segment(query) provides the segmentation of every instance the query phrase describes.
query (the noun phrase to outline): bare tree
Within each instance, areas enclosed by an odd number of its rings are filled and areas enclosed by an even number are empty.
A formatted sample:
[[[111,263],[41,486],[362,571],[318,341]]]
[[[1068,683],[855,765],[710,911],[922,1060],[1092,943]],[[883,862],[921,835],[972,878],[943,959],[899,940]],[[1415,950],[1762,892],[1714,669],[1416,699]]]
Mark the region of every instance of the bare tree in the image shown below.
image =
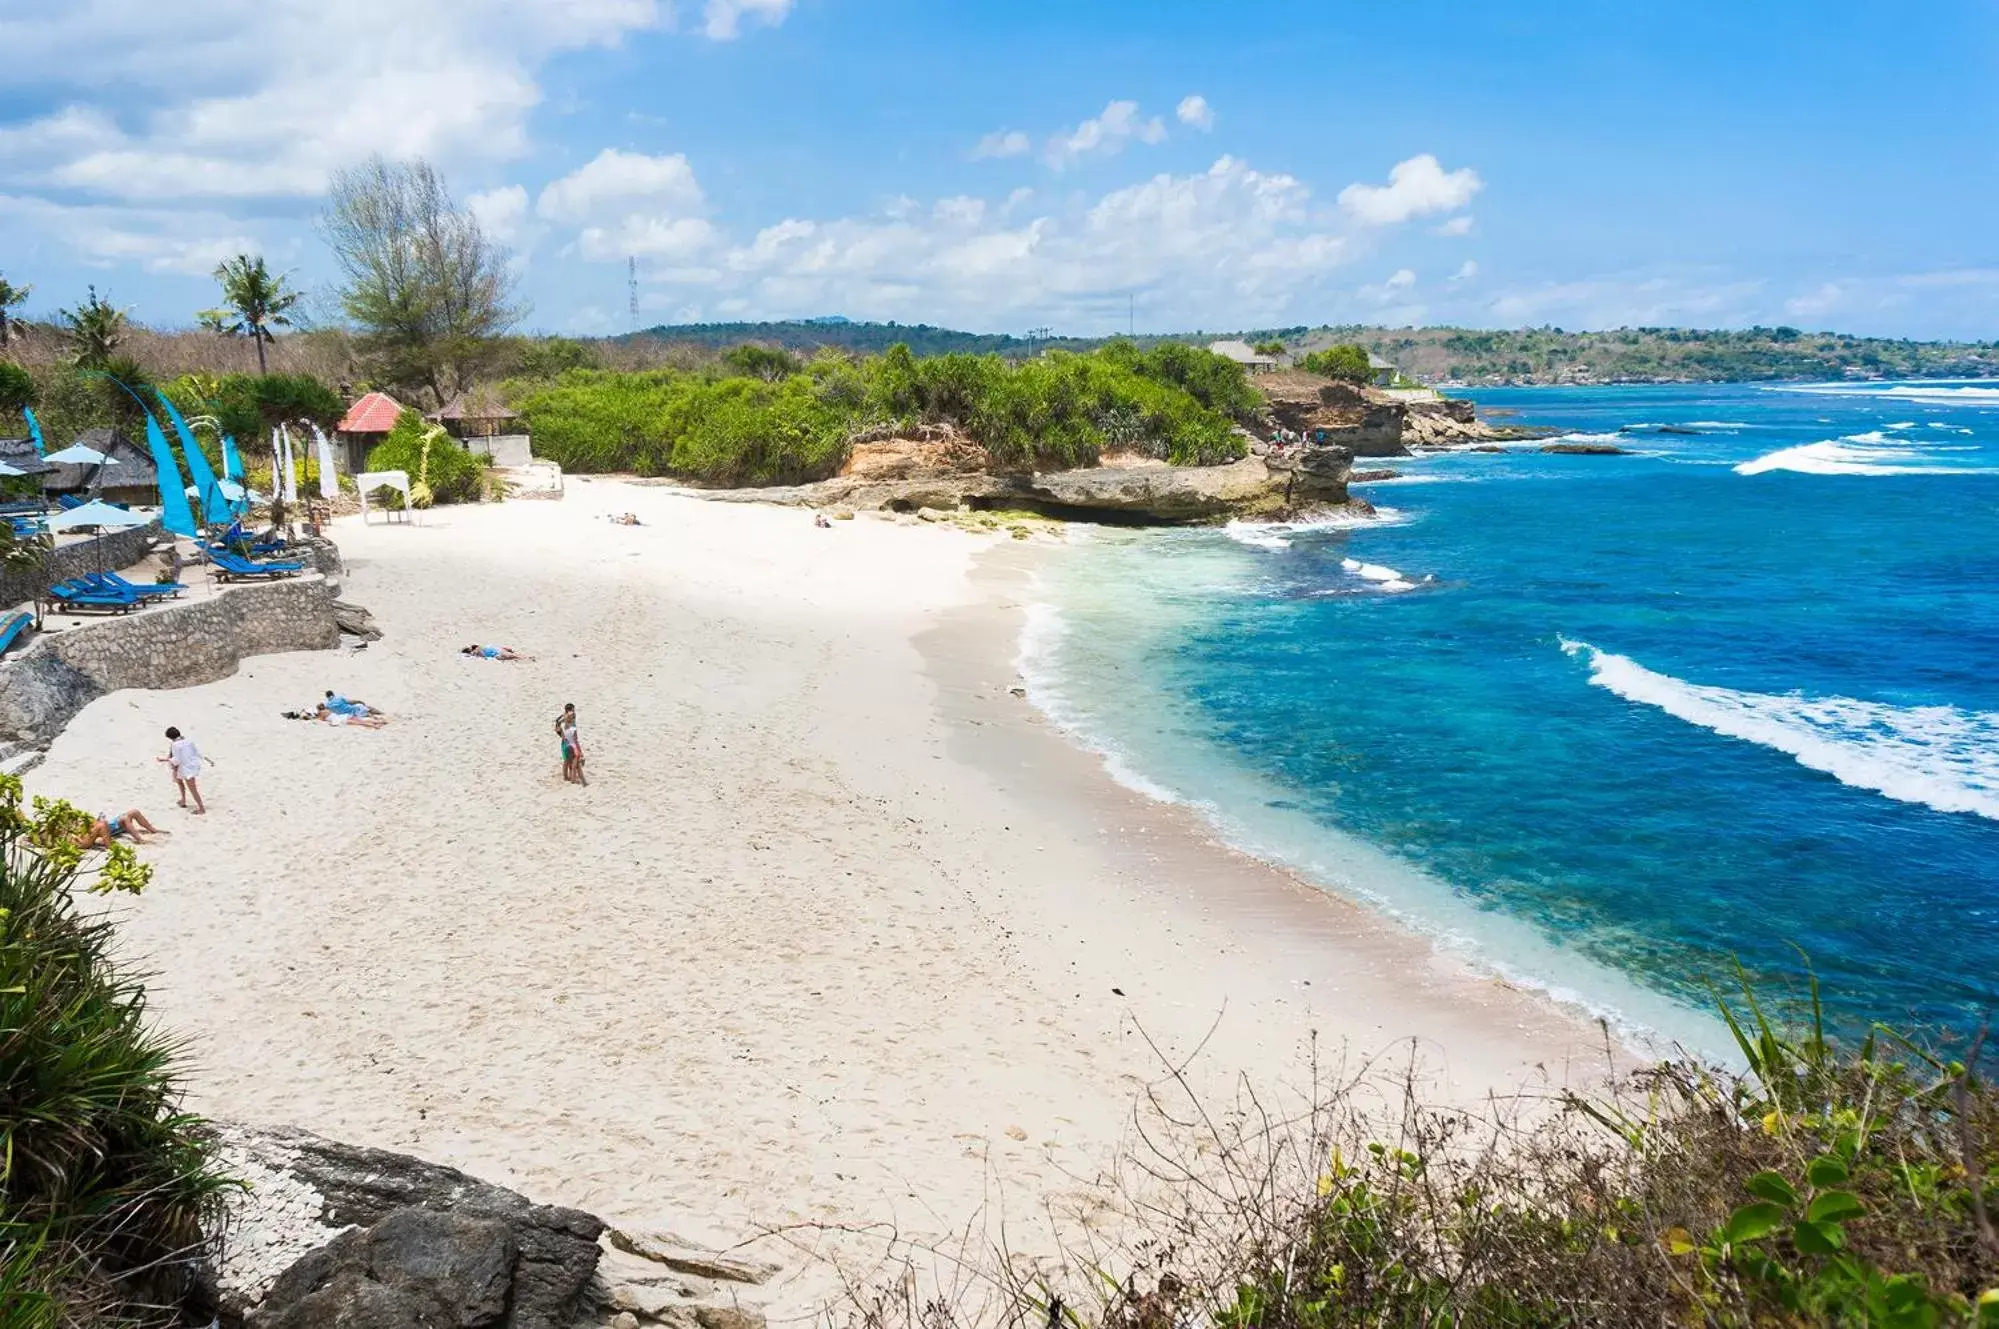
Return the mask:
[[[474,215],[456,206],[439,172],[422,160],[392,162],[378,157],[334,175],[320,228],[346,276],[341,304],[358,329],[360,347],[386,382],[431,393],[439,406],[469,385],[493,351],[495,338],[515,325],[523,311],[511,302],[514,285],[506,250],[485,237]]]

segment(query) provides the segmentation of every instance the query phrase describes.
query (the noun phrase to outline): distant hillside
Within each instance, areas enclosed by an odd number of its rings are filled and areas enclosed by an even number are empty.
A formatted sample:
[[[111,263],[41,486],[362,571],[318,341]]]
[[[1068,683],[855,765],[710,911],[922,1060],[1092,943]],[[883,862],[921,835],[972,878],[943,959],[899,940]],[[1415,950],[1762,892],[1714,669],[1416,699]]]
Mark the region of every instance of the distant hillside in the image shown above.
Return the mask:
[[[1914,342],[1805,332],[1790,328],[1755,328],[1737,331],[1647,328],[1568,333],[1554,328],[1491,331],[1450,328],[1390,329],[1347,326],[1310,329],[1299,327],[1249,335],[1280,338],[1294,351],[1353,341],[1395,362],[1406,375],[1432,383],[1492,384],[1805,379],[1999,377],[1999,343]]]
[[[978,334],[919,324],[852,322],[830,318],[777,322],[711,323],[656,326],[615,340],[650,339],[722,350],[748,341],[807,352],[825,345],[859,353],[878,353],[901,341],[919,356],[957,352],[1024,356],[1052,346],[1083,350],[1101,343],[1101,339],[1056,338],[1036,340],[1004,334]]]
[[[1293,354],[1345,342],[1356,342],[1392,361],[1409,377],[1432,383],[1489,384],[1871,378],[1999,377],[1999,343],[1917,342],[1807,332],[1785,327],[1734,331],[1649,328],[1570,333],[1558,329],[1484,330],[1449,328],[1393,329],[1357,326],[1293,327],[1233,333],[1207,332],[1139,336],[1141,346],[1174,340],[1202,345],[1221,336],[1240,336],[1250,341],[1281,340]],[[719,350],[750,341],[804,352],[827,345],[859,353],[878,353],[901,341],[921,356],[958,352],[1023,356],[1053,347],[1081,351],[1101,346],[1110,338],[1029,338],[1005,334],[978,334],[919,324],[849,322],[832,318],[782,322],[664,325],[616,339],[621,342],[650,340]]]

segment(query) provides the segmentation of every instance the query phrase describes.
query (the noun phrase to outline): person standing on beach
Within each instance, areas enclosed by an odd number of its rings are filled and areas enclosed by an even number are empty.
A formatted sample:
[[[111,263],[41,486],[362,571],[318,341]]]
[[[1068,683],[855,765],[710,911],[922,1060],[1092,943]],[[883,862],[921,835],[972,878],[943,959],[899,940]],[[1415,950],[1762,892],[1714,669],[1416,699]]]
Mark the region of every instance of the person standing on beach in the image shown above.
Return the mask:
[[[576,709],[574,703],[567,703],[555,726],[560,740],[563,765],[563,774],[565,781],[584,785],[588,784],[583,772],[584,756],[578,733]]]
[[[205,815],[205,806],[198,784],[203,762],[202,755],[192,740],[184,737],[178,727],[169,727],[164,733],[170,744],[169,754],[160,760],[169,765],[179,794],[179,806],[187,808],[189,796],[193,797],[193,810],[196,815]]]

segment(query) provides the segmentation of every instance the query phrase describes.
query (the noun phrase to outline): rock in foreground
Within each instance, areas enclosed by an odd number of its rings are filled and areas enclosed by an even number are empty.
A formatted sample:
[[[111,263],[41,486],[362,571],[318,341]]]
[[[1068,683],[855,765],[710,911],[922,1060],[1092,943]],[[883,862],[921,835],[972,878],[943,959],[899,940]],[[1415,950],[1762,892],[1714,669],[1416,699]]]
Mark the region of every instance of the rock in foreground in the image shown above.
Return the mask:
[[[585,1293],[599,1262],[602,1221],[579,1210],[535,1204],[517,1193],[413,1157],[337,1143],[302,1131],[227,1125],[217,1128],[225,1165],[251,1188],[232,1201],[212,1273],[212,1296],[222,1322],[257,1329],[419,1329],[568,1329],[586,1314]]]

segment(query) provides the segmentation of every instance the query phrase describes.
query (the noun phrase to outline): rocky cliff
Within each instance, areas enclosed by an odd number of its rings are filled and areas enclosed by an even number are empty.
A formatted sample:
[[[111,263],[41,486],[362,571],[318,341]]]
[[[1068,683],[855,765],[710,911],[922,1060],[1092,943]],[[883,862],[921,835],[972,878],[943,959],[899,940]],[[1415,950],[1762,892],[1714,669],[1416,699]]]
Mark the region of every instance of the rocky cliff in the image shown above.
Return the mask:
[[[1064,519],[1139,524],[1200,524],[1247,516],[1276,517],[1356,505],[1346,490],[1354,453],[1342,445],[1265,451],[1221,466],[1181,467],[1150,459],[1120,458],[1094,468],[1027,474],[995,474],[983,469],[983,455],[951,439],[920,436],[858,444],[841,476],[802,486],[702,492],[709,499],[894,512],[1018,509]]]

